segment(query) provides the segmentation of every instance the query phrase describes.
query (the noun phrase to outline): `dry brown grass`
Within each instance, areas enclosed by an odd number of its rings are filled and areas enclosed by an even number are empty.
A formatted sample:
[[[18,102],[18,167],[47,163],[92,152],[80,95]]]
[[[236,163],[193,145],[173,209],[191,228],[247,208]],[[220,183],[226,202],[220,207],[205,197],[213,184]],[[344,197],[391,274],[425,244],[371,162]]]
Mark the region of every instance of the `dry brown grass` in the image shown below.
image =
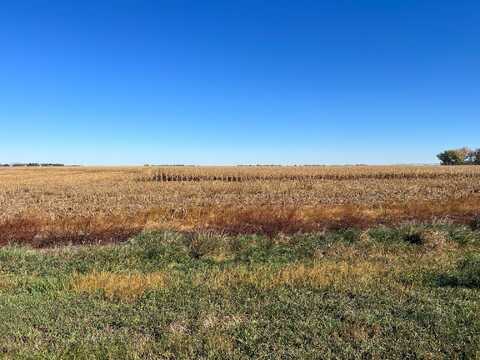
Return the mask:
[[[319,288],[331,286],[351,287],[368,284],[380,278],[386,271],[384,265],[365,261],[358,261],[354,263],[350,263],[343,261],[325,261],[318,261],[309,266],[304,264],[294,264],[278,270],[273,270],[267,266],[254,269],[246,267],[239,267],[212,272],[205,277],[199,276],[195,281],[197,285],[206,285],[214,290],[223,291],[240,286],[253,286],[263,290],[266,290],[282,286],[306,286],[314,288]]]
[[[261,233],[269,235],[341,228],[353,226],[363,228],[376,224],[394,224],[407,221],[427,221],[446,218],[453,222],[470,223],[480,215],[480,167],[436,167],[432,166],[410,167],[225,167],[107,168],[13,169],[0,169],[0,245],[15,242],[41,247],[69,243],[76,244],[121,241],[145,229],[170,229],[182,231],[211,231],[229,233]],[[149,181],[153,174],[160,171],[182,178],[202,176],[208,179],[203,181],[175,181],[169,182]],[[247,178],[242,182],[207,180],[215,176]]]
[[[167,285],[167,276],[163,273],[159,272],[144,274],[119,274],[107,272],[94,272],[86,275],[80,274],[75,275],[71,282],[71,286],[74,291],[81,293],[93,294],[100,291],[109,300],[117,299],[127,301],[132,301],[143,295],[148,290],[162,288]]]
[[[3,290],[10,289],[15,287],[15,281],[10,277],[4,275],[0,275],[0,291]]]

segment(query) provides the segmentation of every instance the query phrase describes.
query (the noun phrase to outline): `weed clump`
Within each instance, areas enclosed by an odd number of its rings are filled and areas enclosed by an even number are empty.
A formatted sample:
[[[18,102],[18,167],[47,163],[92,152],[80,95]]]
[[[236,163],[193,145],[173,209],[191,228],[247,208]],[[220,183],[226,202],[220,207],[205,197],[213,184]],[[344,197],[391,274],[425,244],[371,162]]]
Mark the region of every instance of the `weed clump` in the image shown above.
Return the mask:
[[[432,251],[435,250],[440,250],[444,248],[448,240],[448,233],[444,231],[432,229],[424,229],[426,230],[414,231],[410,231],[405,235],[404,240],[409,243],[415,245],[422,246],[426,250]]]
[[[421,233],[417,232],[413,232],[415,233],[410,233],[406,235],[405,236],[405,241],[411,244],[416,245],[421,245],[422,241]]]
[[[199,232],[189,232],[184,234],[183,239],[184,244],[188,250],[190,257],[197,260],[202,258],[209,257],[217,259],[224,257],[228,246],[225,236],[209,231],[201,231]]]

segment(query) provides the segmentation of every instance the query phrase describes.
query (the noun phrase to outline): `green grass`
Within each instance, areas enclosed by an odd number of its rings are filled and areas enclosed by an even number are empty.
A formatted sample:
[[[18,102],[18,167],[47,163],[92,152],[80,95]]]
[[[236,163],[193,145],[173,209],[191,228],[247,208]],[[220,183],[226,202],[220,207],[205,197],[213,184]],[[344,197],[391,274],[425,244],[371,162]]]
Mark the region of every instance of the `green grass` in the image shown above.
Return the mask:
[[[121,245],[72,247],[44,250],[10,247],[0,248],[0,354],[6,358],[103,358],[107,359],[184,358],[264,358],[268,359],[293,358],[480,358],[480,233],[467,227],[437,225],[395,228],[376,228],[366,232],[347,230],[328,233],[269,238],[254,236],[233,237],[162,232],[143,234]],[[433,238],[443,246],[432,248],[422,240]]]

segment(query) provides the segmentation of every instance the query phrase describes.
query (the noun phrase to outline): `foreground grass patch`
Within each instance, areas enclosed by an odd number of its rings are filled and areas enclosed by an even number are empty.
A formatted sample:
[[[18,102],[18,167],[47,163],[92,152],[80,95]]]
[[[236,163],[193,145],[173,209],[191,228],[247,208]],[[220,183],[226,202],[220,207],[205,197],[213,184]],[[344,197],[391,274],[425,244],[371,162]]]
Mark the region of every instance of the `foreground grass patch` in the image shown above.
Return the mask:
[[[338,231],[270,237],[160,232],[142,233],[124,244],[36,250],[16,247],[0,248],[0,352],[7,358],[33,358],[66,359],[71,358],[174,359],[211,358],[215,359],[276,358],[474,358],[480,356],[480,291],[478,284],[480,233],[466,227],[438,224],[434,225],[412,225],[396,228],[381,227],[363,231],[352,229]],[[447,284],[437,281],[440,277],[454,281]]]

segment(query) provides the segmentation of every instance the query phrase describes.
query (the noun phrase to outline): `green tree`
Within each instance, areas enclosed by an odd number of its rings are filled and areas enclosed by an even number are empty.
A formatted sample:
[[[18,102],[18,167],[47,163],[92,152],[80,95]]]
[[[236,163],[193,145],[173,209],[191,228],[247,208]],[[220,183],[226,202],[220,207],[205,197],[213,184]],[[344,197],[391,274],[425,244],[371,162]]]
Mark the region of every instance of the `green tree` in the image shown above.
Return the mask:
[[[457,149],[447,150],[437,155],[438,159],[440,160],[442,165],[464,165],[469,163],[470,156],[472,152],[472,150],[468,148],[464,147],[465,148]]]

